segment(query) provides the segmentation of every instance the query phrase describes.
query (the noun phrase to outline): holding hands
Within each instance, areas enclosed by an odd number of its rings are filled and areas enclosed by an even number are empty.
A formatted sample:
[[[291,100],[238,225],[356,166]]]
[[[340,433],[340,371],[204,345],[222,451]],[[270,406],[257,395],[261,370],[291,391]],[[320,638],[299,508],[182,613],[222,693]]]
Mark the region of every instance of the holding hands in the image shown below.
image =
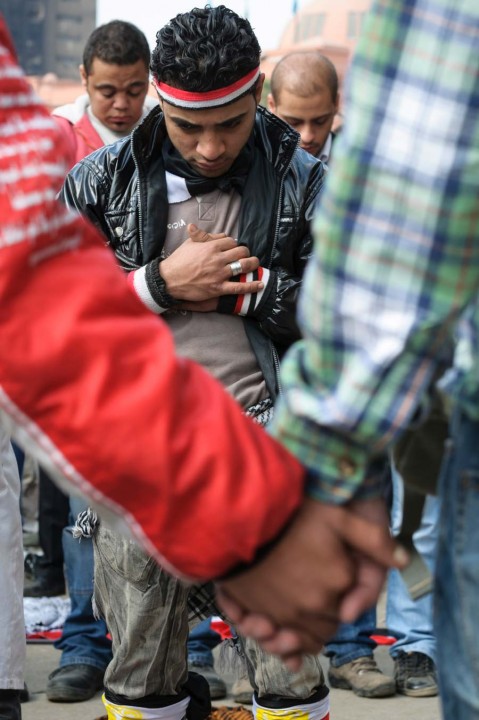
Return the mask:
[[[379,596],[389,567],[403,567],[407,562],[406,554],[390,536],[386,509],[383,500],[356,501],[346,506],[336,506],[322,503],[313,499],[306,499],[287,531],[262,560],[246,571],[218,584],[218,602],[241,634],[255,637],[266,651],[280,655],[291,670],[299,670],[303,653],[316,654],[335,633],[340,622],[351,622],[364,611],[375,604]]]

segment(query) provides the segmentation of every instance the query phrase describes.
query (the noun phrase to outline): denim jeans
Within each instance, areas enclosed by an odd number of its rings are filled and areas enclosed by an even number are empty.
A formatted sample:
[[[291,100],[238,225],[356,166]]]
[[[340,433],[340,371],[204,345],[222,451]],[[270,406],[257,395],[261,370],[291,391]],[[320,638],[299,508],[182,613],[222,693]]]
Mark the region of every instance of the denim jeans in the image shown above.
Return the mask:
[[[188,662],[211,667],[215,664],[212,651],[221,641],[221,636],[211,628],[211,618],[207,618],[194,627],[190,632],[187,644]]]
[[[456,720],[476,720],[479,716],[479,645],[477,632],[479,613],[479,422],[470,420],[458,410],[453,417],[451,437],[440,477],[440,493],[442,504],[439,528],[434,601],[434,619],[436,631],[440,694],[442,699],[444,717]]]
[[[92,605],[94,565],[92,540],[88,538],[76,539],[72,537],[72,527],[79,512],[89,507],[84,499],[71,496],[70,501],[70,526],[63,530],[63,546],[65,569],[71,603],[71,610],[65,622],[61,638],[55,643],[55,647],[62,651],[60,666],[79,664],[91,665],[101,670],[106,668],[112,657],[111,642],[106,636],[107,630],[104,620],[94,619]]]
[[[371,656],[377,644],[370,637],[376,627],[376,609],[375,607],[370,610],[365,612],[353,623],[341,624],[336,634],[332,640],[324,646],[324,654],[330,658],[330,662],[333,667],[337,667],[350,662],[360,657]]]
[[[436,662],[436,638],[433,629],[433,599],[431,593],[416,601],[412,600],[400,573],[396,570],[390,570],[387,588],[386,623],[388,628],[397,641],[389,651],[394,659],[400,651],[407,652],[417,651],[425,654]],[[421,524],[413,537],[414,545],[430,569],[434,572],[440,509],[440,499],[429,495],[425,502]],[[391,516],[391,524],[393,535],[398,535],[402,523],[403,501],[403,482],[396,470],[392,466],[393,498]]]

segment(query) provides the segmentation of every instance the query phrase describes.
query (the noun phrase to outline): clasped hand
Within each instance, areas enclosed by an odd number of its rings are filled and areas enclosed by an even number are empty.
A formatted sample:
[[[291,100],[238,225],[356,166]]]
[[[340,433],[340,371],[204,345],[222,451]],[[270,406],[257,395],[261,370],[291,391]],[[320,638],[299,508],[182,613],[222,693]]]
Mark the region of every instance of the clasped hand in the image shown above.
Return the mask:
[[[385,505],[382,500],[357,501],[345,506],[333,506],[311,499],[306,499],[285,534],[264,559],[245,572],[217,584],[217,595],[219,604],[241,634],[253,637],[260,643],[265,651],[279,655],[292,671],[299,670],[303,653],[317,654],[336,631],[340,622],[350,622],[376,603],[383,585],[388,568],[405,566],[408,557],[390,535]]]

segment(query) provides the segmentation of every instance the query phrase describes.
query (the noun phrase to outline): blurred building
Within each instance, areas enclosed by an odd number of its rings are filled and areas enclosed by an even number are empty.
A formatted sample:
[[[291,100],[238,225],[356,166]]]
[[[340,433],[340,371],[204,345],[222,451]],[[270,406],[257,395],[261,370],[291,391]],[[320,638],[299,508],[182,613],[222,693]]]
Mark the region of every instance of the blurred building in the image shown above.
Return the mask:
[[[335,0],[332,4],[331,0],[314,0],[308,3],[304,3],[304,7],[292,17],[286,26],[280,42],[280,46],[301,45],[307,45],[322,40],[332,45],[340,45],[352,52],[360,34],[365,16],[371,4],[371,0]]]
[[[263,53],[262,68],[268,78],[278,60],[286,54],[293,51],[315,49],[326,55],[336,66],[341,81],[342,80],[353,51],[362,28],[362,24],[371,4],[371,0],[313,0],[303,3],[301,9],[290,18],[286,25],[278,48],[267,50]]]
[[[51,73],[62,79],[78,79],[78,67],[81,62],[85,41],[96,26],[96,0],[0,0],[0,11],[4,16],[9,27],[22,66],[27,75],[40,76]]]

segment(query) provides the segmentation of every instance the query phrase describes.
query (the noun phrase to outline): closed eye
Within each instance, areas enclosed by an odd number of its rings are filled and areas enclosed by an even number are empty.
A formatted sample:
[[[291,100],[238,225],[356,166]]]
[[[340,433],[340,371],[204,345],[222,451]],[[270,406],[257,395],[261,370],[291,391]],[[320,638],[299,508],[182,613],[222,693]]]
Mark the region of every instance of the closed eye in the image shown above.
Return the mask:
[[[221,127],[224,129],[232,129],[238,127],[241,123],[243,118],[241,117],[239,118],[234,118],[223,123],[221,123]]]
[[[188,123],[183,121],[175,120],[174,122],[178,128],[186,132],[193,132],[198,131],[200,130],[200,126]]]

